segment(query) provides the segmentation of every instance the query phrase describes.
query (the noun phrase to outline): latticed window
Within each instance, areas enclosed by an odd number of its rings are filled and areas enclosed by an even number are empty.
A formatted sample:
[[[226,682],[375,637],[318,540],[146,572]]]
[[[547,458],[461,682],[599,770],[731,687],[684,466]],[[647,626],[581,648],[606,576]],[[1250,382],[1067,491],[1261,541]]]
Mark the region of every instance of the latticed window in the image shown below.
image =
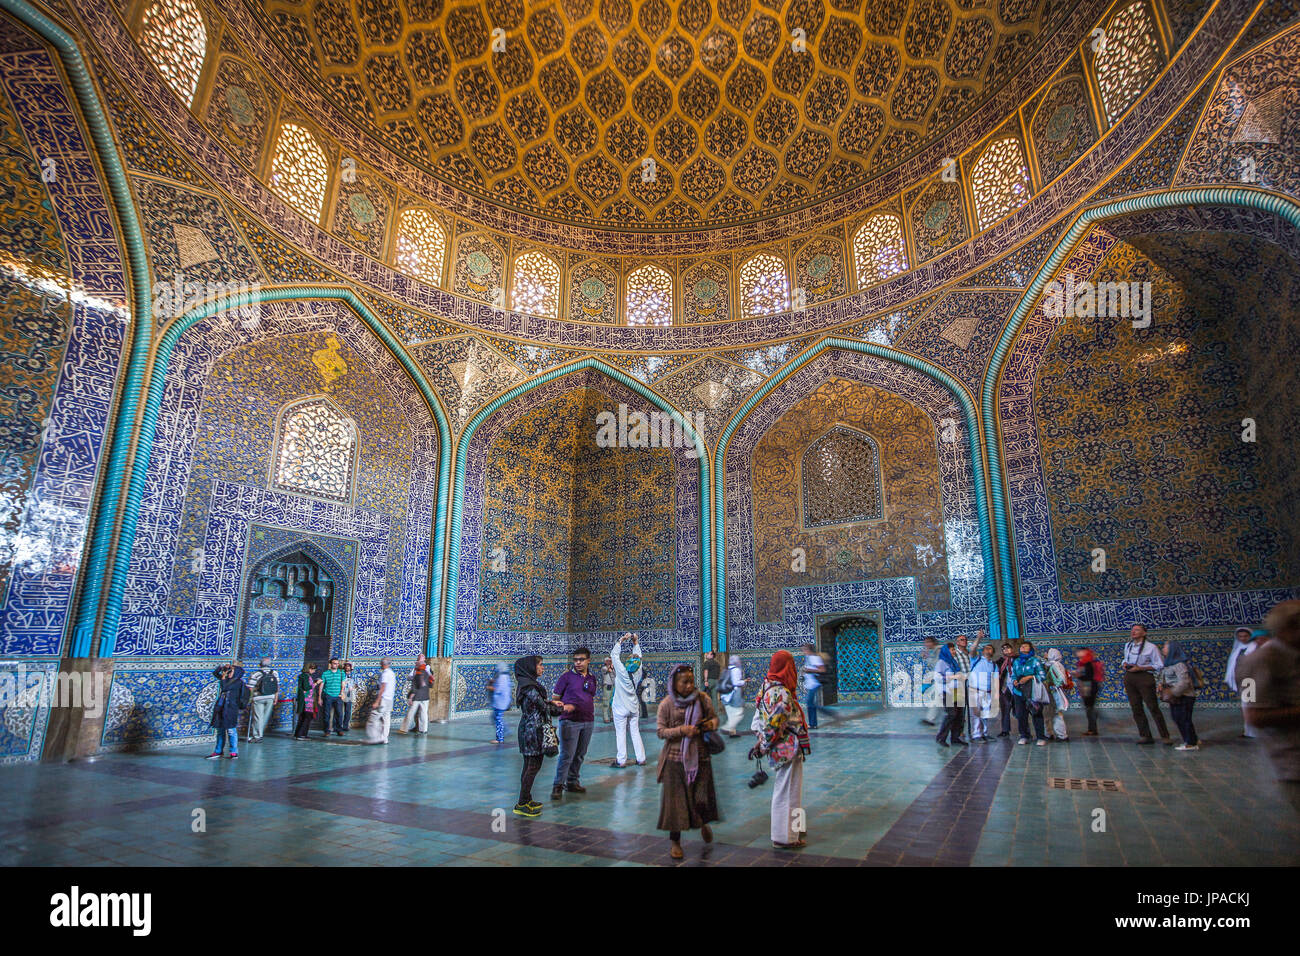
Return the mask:
[[[310,399],[286,410],[281,420],[274,463],[273,487],[339,501],[346,501],[351,497],[356,441],[356,427],[327,399]]]
[[[843,426],[836,426],[808,446],[803,455],[801,466],[804,527],[811,528],[867,520],[883,518],[883,497],[878,444],[868,435]]]
[[[859,229],[854,238],[853,247],[857,278],[859,287],[864,287],[909,269],[901,221],[895,215],[879,214],[871,218]]]
[[[772,254],[759,254],[746,261],[740,271],[740,290],[743,317],[768,315],[785,311],[789,306],[789,282],[785,266],[781,259]]]
[[[1113,123],[1137,98],[1159,71],[1161,57],[1153,23],[1144,0],[1136,0],[1115,15],[1096,48],[1095,69],[1108,123]]]
[[[310,132],[302,126],[286,122],[280,128],[272,163],[270,185],[280,195],[296,208],[314,221],[319,222],[328,182],[328,163],[326,155]]]
[[[1022,149],[1016,137],[1007,137],[990,144],[974,168],[972,179],[972,187],[977,208],[980,229],[986,228],[1024,204],[1030,195],[1030,180]]]
[[[626,281],[626,299],[625,312],[627,324],[633,326],[672,326],[672,308],[673,284],[671,276],[664,270],[652,265],[645,265],[629,274]]]
[[[163,77],[187,106],[191,106],[197,87],[207,47],[206,29],[200,12],[191,0],[154,0],[145,11],[142,21],[141,45]]]
[[[557,263],[544,253],[534,251],[520,255],[515,259],[513,277],[513,308],[517,311],[549,318],[556,318],[558,314],[560,289],[560,269]]]
[[[434,285],[440,284],[446,248],[446,237],[443,228],[428,210],[417,208],[403,210],[399,217],[396,245],[395,264],[406,273]]]

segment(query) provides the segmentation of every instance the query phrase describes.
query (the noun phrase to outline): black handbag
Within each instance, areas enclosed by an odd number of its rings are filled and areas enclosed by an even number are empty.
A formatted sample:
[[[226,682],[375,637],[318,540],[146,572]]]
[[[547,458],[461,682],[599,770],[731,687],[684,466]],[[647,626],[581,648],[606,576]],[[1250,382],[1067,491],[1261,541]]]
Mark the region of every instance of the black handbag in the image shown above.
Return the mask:
[[[704,731],[701,736],[701,745],[711,756],[715,756],[721,753],[725,750],[725,743],[721,734],[716,731]]]
[[[549,716],[545,716],[542,728],[542,753],[544,757],[554,757],[558,755],[559,749],[559,739],[557,730],[551,722]]]

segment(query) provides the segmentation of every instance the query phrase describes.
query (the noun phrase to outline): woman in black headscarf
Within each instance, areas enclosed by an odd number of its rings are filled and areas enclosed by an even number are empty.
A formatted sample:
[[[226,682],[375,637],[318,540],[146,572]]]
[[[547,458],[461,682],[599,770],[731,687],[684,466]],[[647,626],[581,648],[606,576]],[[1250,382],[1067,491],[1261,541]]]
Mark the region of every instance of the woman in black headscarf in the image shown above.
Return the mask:
[[[516,815],[533,818],[540,816],[544,805],[532,799],[531,788],[544,760],[543,741],[543,728],[549,716],[559,714],[562,708],[552,703],[546,690],[538,679],[543,671],[542,657],[537,656],[525,656],[513,663],[516,683],[516,701],[521,711],[518,732],[519,750],[524,757],[519,800],[513,811]]]

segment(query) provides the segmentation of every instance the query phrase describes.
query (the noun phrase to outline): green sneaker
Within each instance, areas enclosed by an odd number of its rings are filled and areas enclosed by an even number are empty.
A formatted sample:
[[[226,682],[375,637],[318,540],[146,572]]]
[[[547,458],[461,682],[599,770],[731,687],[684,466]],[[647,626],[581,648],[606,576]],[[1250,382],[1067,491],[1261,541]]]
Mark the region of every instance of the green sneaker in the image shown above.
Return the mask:
[[[533,818],[540,816],[541,812],[541,807],[536,807],[526,804],[518,804],[513,808],[513,813],[524,817]]]

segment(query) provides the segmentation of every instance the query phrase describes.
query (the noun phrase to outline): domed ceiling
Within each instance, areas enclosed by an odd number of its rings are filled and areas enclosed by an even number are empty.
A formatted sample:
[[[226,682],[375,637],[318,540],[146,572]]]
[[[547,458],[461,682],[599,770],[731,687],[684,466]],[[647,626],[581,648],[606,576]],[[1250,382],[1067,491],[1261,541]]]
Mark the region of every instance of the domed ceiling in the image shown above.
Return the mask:
[[[457,2],[450,0],[264,0],[254,10],[287,56],[347,115],[400,154],[464,192],[527,214],[588,227],[676,232],[743,223],[780,215],[848,190],[903,161],[942,134],[999,89],[1063,18],[1070,3],[1050,0],[802,0],[782,4],[753,0],[580,0]]]

